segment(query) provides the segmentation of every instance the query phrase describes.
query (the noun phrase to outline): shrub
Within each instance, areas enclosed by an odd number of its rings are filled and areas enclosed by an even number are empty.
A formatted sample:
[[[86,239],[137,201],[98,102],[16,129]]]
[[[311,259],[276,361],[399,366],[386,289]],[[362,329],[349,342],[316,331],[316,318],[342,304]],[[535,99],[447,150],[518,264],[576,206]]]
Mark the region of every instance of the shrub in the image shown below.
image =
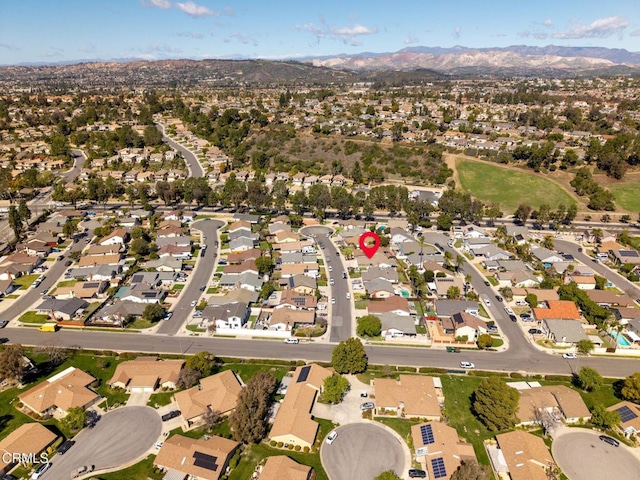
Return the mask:
[[[270,446],[273,447],[275,447],[277,444],[277,442],[273,440],[270,441]]]
[[[277,445],[278,448],[283,448],[283,444],[284,446],[283,442],[278,442]]]
[[[293,450],[294,447],[293,444],[288,444],[287,447],[289,450]]]
[[[299,451],[301,450],[301,446],[299,445],[295,445],[294,449],[296,450],[294,451]]]
[[[307,446],[306,445],[303,449],[304,454],[305,453],[308,453],[310,450],[311,449]]]

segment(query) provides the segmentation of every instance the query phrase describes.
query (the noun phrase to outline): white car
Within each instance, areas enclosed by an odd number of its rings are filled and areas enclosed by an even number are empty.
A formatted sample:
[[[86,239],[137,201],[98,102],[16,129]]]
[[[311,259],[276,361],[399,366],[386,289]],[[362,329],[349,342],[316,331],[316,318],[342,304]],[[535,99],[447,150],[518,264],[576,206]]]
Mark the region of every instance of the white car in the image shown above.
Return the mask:
[[[349,299],[351,298],[350,292],[349,294],[347,291],[346,296],[346,298]]]
[[[329,272],[332,272],[333,270],[333,268],[330,264],[328,267]]]
[[[460,362],[460,366],[461,368],[470,369],[474,369],[475,367],[474,363],[463,361]]]
[[[565,359],[577,359],[577,355],[574,353],[565,353],[561,356]]]
[[[489,307],[491,306],[491,303],[489,299],[487,298],[483,298],[483,301],[486,306]]]
[[[195,307],[197,304],[197,300],[196,302],[195,300],[191,302],[190,305],[191,307]]]
[[[42,463],[34,472],[31,477],[31,480],[35,480],[40,479],[49,468],[50,468],[51,464],[48,462],[46,463]]]
[[[334,296],[331,301],[332,304],[336,304],[336,299]]]
[[[284,341],[284,343],[291,344],[297,344],[299,343],[299,339],[295,338],[285,338]]]
[[[326,439],[326,443],[329,445],[330,445],[334,442],[338,435],[336,431],[332,431],[327,437]]]

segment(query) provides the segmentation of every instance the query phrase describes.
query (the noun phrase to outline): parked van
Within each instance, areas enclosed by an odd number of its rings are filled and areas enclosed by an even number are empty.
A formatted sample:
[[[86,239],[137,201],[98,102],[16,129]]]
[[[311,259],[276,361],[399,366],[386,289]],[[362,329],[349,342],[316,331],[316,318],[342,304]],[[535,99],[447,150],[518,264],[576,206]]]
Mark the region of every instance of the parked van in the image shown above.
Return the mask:
[[[54,323],[50,323],[40,326],[38,330],[44,332],[56,332],[59,328],[58,324]]]

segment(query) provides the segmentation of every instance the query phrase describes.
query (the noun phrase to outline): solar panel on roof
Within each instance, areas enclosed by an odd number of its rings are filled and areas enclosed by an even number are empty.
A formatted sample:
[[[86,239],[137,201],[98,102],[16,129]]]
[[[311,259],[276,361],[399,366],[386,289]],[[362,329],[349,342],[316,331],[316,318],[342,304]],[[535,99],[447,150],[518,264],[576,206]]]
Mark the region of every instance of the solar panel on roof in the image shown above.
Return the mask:
[[[144,277],[140,274],[137,274],[133,276],[131,280],[132,283],[141,283]]]
[[[620,416],[622,423],[632,420],[638,417],[638,415],[627,406],[623,406],[615,410]]]
[[[301,370],[297,380],[296,383],[299,383],[304,382],[307,380],[310,370],[311,366],[303,366]]]
[[[432,428],[432,425],[424,425],[420,427],[420,428],[423,444],[426,445],[434,443],[434,436]]]
[[[438,457],[438,458],[431,459],[431,463],[434,474],[434,478],[441,478],[446,477],[446,469],[443,458],[442,457]]]
[[[218,467],[217,461],[217,457],[206,454],[199,452],[194,452],[193,457],[195,459],[194,466],[204,468],[212,471],[216,471]]]
[[[86,282],[84,285],[85,288],[97,288],[99,285],[99,283],[95,282]]]
[[[143,297],[148,298],[152,298],[158,295],[156,293],[155,291],[144,291],[146,292],[142,292]]]

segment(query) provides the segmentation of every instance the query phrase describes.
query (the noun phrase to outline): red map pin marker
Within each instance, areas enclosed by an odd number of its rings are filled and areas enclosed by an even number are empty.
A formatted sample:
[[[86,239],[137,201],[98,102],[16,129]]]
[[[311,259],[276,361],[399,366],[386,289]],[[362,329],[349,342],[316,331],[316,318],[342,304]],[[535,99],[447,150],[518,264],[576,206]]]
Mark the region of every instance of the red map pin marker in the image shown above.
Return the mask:
[[[380,245],[380,238],[376,233],[372,232],[368,232],[361,235],[359,242],[360,247],[368,258],[372,258],[376,252]],[[366,244],[369,239],[373,240],[373,244]]]

